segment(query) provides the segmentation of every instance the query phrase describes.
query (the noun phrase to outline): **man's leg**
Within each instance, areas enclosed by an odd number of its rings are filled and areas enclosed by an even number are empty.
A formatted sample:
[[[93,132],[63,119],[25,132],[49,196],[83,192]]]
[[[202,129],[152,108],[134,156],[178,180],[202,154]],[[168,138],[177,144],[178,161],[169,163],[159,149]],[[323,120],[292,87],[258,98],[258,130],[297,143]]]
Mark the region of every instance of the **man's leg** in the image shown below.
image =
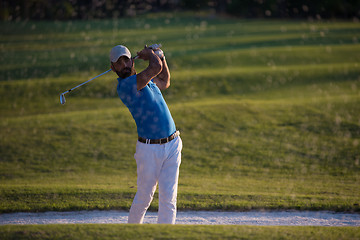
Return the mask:
[[[136,148],[136,152],[134,156],[136,160],[137,166],[137,192],[131,206],[128,219],[128,223],[142,223],[146,212],[151,203],[156,187],[158,179],[160,166],[158,168],[155,157],[157,152],[153,152],[154,149],[148,144],[144,144],[138,142]]]
[[[179,168],[181,161],[182,139],[179,137],[166,144],[166,150],[168,157],[164,162],[160,173],[159,182],[159,204],[158,219],[158,223],[175,224],[176,216],[176,210],[177,192],[178,184]]]

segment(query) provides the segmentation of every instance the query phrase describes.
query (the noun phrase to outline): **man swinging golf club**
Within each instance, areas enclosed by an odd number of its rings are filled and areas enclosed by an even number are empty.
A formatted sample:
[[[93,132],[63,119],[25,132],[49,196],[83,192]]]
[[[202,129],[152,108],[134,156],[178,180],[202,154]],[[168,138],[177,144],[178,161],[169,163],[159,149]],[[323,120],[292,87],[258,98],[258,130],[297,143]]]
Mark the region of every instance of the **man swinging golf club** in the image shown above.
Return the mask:
[[[136,146],[136,152],[134,156],[137,164],[137,192],[131,206],[128,219],[128,223],[142,223],[146,212],[152,200],[157,184],[159,185],[159,200],[158,223],[174,224],[176,217],[176,205],[179,168],[181,161],[182,142],[170,112],[160,90],[164,90],[168,88],[170,84],[170,72],[162,50],[159,45],[146,46],[137,54],[136,58],[149,62],[148,67],[140,73],[136,73],[134,67],[134,61],[129,50],[125,46],[119,45],[111,49],[110,53],[111,69],[119,75],[117,89],[119,97],[128,108],[136,123],[138,135],[138,140]]]

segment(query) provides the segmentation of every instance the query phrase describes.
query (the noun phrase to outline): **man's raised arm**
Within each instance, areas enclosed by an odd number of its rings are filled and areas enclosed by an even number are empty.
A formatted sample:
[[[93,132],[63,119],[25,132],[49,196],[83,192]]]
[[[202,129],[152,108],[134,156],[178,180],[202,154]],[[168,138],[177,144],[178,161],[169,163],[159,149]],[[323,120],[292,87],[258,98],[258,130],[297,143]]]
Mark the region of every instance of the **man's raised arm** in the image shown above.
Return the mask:
[[[160,90],[164,90],[168,88],[170,85],[170,72],[164,55],[161,61],[162,61],[162,71],[154,78],[154,82],[158,87]]]
[[[162,74],[163,67],[163,63],[160,59],[154,52],[152,49],[145,47],[144,49],[137,53],[139,59],[142,59],[146,61],[149,61],[149,66],[144,70],[138,74],[137,75],[137,89],[138,91],[145,87],[150,81],[152,79],[159,75],[161,72]]]

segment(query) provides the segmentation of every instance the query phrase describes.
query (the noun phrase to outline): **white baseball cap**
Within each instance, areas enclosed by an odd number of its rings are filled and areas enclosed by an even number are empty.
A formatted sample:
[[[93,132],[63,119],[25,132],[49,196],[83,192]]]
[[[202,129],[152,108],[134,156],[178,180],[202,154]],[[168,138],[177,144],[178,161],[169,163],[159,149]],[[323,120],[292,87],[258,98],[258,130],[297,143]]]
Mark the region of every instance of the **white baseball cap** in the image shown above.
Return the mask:
[[[116,45],[118,46],[113,47],[110,52],[110,61],[113,62],[117,62],[120,57],[123,56],[127,56],[130,60],[131,58],[131,54],[129,50],[125,46],[121,45]]]

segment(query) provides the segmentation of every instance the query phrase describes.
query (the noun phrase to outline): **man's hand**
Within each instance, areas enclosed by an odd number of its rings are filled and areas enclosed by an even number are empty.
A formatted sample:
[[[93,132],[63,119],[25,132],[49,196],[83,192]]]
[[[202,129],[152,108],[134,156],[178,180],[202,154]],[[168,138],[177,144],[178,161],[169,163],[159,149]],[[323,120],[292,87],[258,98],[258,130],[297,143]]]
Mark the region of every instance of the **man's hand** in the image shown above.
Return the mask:
[[[154,52],[162,61],[164,57],[164,53],[163,52],[160,48],[154,51]]]
[[[145,45],[144,49],[137,53],[136,57],[133,59],[138,59],[136,58],[142,59],[146,61],[149,60],[149,55],[151,51],[146,50],[146,49],[150,49],[153,50],[154,54],[160,58],[162,61],[164,58],[164,52],[159,48],[163,45],[159,44],[153,44],[149,46]]]
[[[156,55],[157,55],[162,61],[164,57],[164,54],[162,50],[160,48],[163,46],[160,44],[153,44],[148,47],[153,50]]]
[[[161,48],[163,46],[160,44],[153,44],[148,47],[154,50],[154,51]]]
[[[155,55],[154,51],[150,48],[145,45],[144,49],[139,52],[137,52],[137,55],[139,59],[144,59],[142,60],[148,61],[150,59],[151,55]]]

